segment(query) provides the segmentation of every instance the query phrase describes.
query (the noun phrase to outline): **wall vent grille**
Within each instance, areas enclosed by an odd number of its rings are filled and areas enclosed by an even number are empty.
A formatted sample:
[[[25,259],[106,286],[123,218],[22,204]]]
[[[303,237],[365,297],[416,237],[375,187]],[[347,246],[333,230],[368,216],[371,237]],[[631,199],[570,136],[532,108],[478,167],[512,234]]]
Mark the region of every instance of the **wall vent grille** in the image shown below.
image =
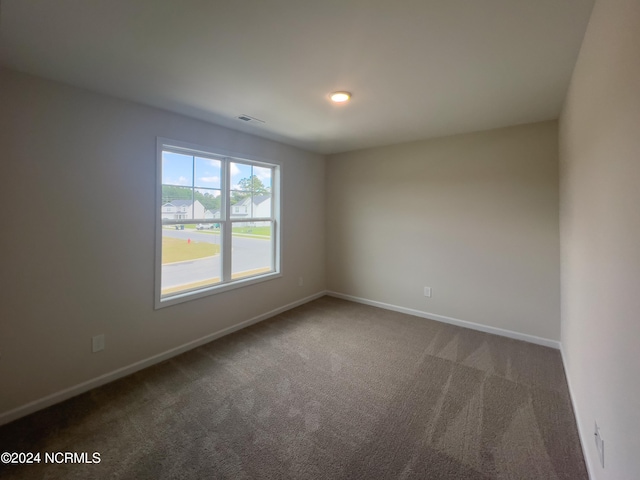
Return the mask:
[[[251,122],[265,123],[265,121],[250,116],[245,114],[242,114],[237,117],[238,119],[248,123]]]

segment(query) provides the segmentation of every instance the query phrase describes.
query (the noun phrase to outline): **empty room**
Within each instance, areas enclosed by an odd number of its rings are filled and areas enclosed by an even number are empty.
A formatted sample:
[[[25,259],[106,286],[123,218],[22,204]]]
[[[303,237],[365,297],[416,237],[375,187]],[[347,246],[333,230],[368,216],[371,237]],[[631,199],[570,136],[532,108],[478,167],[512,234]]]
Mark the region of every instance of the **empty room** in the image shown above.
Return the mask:
[[[4,479],[551,479],[632,480],[640,478],[640,140],[640,0],[316,1],[0,0],[0,178],[3,194],[0,283],[0,477]]]

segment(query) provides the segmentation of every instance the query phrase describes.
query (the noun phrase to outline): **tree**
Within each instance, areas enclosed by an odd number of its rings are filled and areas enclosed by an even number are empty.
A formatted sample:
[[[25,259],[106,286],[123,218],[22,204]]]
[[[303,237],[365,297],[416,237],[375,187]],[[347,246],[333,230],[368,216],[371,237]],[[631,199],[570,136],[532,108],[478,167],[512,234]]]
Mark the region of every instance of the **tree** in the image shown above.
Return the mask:
[[[241,179],[238,183],[238,187],[241,191],[234,190],[232,193],[231,203],[234,204],[239,203],[243,200],[251,196],[251,192],[255,195],[262,195],[270,193],[270,188],[266,187],[260,179],[255,174],[250,177]]]
[[[215,196],[210,193],[201,194],[203,193],[196,191],[195,194],[195,199],[200,201],[206,209],[212,211],[219,210],[221,205],[221,196]]]
[[[188,200],[192,198],[192,192],[191,188],[187,187],[174,186],[168,185],[162,185],[162,204],[176,200],[182,199],[184,200]]]
[[[251,177],[242,179],[239,182],[239,186],[241,190],[251,191],[255,194],[269,194],[269,189],[263,183],[256,175],[252,175]]]
[[[176,186],[170,185],[162,185],[162,204],[176,200],[191,200],[192,198],[199,201],[208,210],[214,211],[220,209],[221,205],[221,196],[216,196],[212,193],[202,193],[189,187]],[[252,195],[266,195],[270,194],[270,188],[265,186],[258,176],[253,175],[249,177],[241,179],[238,184],[238,188],[243,191],[232,190],[231,195],[231,203],[236,204]]]
[[[166,185],[162,185],[162,203],[164,204],[176,200],[190,200],[193,198],[198,201],[208,210],[214,211],[220,209],[221,201],[220,196],[216,196],[212,193],[204,193],[204,194],[197,190],[194,192],[191,187],[185,187]]]

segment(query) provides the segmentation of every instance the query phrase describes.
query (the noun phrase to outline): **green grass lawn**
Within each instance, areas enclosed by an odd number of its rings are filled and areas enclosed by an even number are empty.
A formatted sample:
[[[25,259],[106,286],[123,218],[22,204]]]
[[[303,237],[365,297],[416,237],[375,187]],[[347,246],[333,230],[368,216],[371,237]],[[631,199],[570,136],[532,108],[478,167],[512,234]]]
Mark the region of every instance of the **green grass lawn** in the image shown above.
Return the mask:
[[[190,244],[187,240],[167,237],[163,237],[162,242],[162,264],[192,260],[215,255],[220,253],[220,246],[216,244],[191,241]]]
[[[232,232],[238,234],[246,234],[266,236],[271,236],[271,226],[261,226],[259,227],[233,227]]]

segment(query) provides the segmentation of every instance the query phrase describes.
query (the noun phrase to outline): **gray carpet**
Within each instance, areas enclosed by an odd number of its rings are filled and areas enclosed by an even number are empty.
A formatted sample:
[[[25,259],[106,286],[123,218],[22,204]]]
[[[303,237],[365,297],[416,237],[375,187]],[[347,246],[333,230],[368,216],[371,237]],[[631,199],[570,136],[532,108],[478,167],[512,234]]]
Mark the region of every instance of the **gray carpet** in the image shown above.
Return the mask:
[[[22,419],[0,428],[0,451],[100,453],[100,464],[72,464],[0,465],[2,479],[43,478],[90,479],[240,479],[281,478],[308,479],[588,479],[560,357],[556,350],[332,298],[324,297],[175,358]]]

